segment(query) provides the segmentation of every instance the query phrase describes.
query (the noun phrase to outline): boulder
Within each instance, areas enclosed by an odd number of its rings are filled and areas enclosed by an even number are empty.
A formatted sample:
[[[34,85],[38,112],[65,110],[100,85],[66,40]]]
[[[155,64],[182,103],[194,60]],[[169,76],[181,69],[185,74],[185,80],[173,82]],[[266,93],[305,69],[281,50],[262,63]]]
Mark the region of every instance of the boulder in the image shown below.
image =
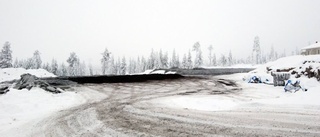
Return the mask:
[[[50,84],[49,84],[43,80],[42,80],[35,76],[28,73],[26,74],[24,74],[20,76],[21,78],[16,84],[14,87],[14,88],[19,90],[23,89],[27,89],[29,90],[36,86],[38,86],[43,89],[49,92],[56,93],[61,93],[61,89],[57,89],[56,87],[50,86]]]

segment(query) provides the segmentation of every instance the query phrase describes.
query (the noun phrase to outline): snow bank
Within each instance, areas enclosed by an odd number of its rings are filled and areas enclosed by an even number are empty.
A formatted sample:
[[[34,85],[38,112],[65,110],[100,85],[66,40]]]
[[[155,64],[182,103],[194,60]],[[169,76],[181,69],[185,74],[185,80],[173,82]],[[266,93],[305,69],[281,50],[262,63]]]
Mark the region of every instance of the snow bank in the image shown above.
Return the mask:
[[[35,88],[29,91],[25,89],[22,90],[10,89],[10,92],[0,96],[0,136],[4,132],[8,130],[13,128],[18,127],[29,122],[33,120],[40,119],[47,116],[48,114],[74,106],[78,104],[84,103],[86,101],[80,95],[73,92],[67,92],[59,94],[53,94],[45,91],[39,88]]]
[[[310,55],[308,56],[298,55],[296,56],[292,56],[281,58],[275,61],[267,63],[258,67],[257,69],[251,72],[252,73],[267,73],[267,68],[271,69],[275,71],[278,69],[282,70],[294,68],[298,68],[302,66],[306,62],[314,62],[317,64],[320,64],[320,55]],[[319,67],[318,65],[316,66],[313,67]]]
[[[27,70],[23,68],[3,68],[5,69],[0,69],[0,83],[5,81],[9,81],[17,79],[20,79],[20,77],[22,74],[29,73],[38,77],[56,77],[55,75],[43,69],[29,69]]]
[[[43,90],[39,88],[34,88],[29,91],[25,89],[21,90],[12,89],[7,93],[0,96],[0,136],[27,136],[30,132],[33,126],[42,120],[59,111],[63,110],[83,104],[87,102],[92,102],[100,100],[106,97],[106,95],[88,88],[78,88],[74,89],[78,92],[66,92],[58,94],[53,94]]]

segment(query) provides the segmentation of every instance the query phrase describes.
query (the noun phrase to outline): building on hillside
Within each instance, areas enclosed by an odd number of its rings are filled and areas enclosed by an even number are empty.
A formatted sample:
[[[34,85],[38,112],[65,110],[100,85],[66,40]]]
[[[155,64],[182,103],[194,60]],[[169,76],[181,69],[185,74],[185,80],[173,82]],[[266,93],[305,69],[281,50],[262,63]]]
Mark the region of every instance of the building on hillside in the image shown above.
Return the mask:
[[[308,46],[301,49],[301,54],[304,55],[320,55],[320,43],[316,41],[316,43],[314,44],[312,44]]]

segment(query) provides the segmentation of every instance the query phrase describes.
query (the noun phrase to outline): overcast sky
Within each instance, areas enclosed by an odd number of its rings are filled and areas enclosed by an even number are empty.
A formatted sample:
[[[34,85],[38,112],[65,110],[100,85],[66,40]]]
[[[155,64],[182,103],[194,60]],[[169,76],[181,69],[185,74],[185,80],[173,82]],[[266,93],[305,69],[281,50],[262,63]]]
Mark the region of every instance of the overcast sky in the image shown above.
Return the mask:
[[[98,65],[103,51],[106,47],[116,56],[126,56],[149,55],[151,48],[171,51],[174,47],[181,57],[183,53],[190,49],[195,42],[199,41],[203,50],[206,50],[209,45],[213,45],[217,57],[222,53],[227,54],[231,49],[235,57],[245,57],[251,54],[254,37],[259,35],[261,47],[266,53],[272,44],[278,52],[295,50],[296,47],[301,48],[320,39],[320,0],[116,0],[112,1],[102,0],[0,0],[0,42],[2,46],[7,40],[11,43],[14,57],[22,58],[31,57],[35,50],[39,50],[44,61],[49,61],[54,57],[60,62],[65,61],[71,52],[76,52],[81,59]]]

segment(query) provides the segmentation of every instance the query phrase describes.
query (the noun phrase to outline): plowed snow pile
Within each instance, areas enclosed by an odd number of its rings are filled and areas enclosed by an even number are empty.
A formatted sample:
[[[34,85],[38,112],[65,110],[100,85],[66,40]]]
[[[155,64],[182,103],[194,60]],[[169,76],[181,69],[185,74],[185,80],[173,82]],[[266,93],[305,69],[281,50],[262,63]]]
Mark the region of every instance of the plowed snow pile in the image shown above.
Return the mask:
[[[56,77],[55,75],[43,69],[29,69],[27,70],[23,68],[3,68],[5,69],[0,69],[0,83],[5,81],[9,81],[19,79],[22,74],[29,73],[32,75],[36,75],[35,76],[40,78],[43,77]]]

